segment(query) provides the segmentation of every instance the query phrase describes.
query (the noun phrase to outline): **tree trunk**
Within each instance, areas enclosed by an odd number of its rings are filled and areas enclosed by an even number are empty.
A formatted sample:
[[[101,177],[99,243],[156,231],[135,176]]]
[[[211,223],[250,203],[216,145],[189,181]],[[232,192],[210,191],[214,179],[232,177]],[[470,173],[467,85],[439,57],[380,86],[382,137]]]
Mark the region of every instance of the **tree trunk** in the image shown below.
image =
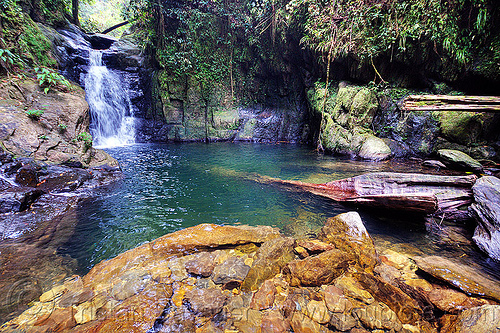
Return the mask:
[[[72,15],[75,26],[76,24],[79,28],[81,25],[80,26],[79,15],[79,0],[72,0]]]

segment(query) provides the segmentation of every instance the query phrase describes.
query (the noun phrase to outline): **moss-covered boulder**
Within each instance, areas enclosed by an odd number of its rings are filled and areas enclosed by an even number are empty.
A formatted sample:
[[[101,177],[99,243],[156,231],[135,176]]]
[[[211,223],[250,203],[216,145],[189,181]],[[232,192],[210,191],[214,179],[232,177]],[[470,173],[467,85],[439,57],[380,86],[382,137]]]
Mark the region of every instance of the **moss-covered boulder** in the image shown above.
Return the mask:
[[[376,93],[365,87],[350,85],[345,82],[341,82],[336,89],[330,86],[328,90],[318,82],[307,94],[308,101],[315,112],[323,115],[322,127],[319,139],[323,148],[330,152],[349,155],[353,157],[357,156],[369,160],[382,160],[391,156],[391,149],[380,139],[376,137],[371,129],[373,120],[379,107]]]

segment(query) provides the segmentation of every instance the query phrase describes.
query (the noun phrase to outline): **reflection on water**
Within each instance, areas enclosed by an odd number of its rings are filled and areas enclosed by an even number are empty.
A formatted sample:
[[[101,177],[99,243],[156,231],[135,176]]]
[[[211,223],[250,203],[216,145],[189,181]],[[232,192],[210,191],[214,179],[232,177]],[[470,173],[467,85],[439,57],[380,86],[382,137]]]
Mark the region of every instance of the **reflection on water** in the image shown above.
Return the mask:
[[[63,254],[68,254],[79,261],[80,273],[84,273],[101,260],[110,258],[133,247],[179,229],[203,223],[229,224],[268,225],[279,227],[286,233],[305,236],[316,233],[328,218],[355,208],[342,206],[329,200],[306,193],[298,193],[241,179],[230,171],[253,173],[274,177],[320,183],[375,171],[423,172],[418,165],[394,161],[386,162],[369,162],[353,161],[320,155],[308,148],[293,145],[235,144],[230,143],[196,144],[136,145],[114,148],[106,151],[120,161],[125,178],[111,187],[99,191],[93,198],[82,203],[78,210],[79,223],[73,236],[59,251]],[[495,265],[489,263],[485,257],[468,247],[461,248],[440,243],[439,239],[426,233],[423,217],[380,211],[360,211],[367,228],[377,244],[385,247],[393,243],[410,243],[420,250],[428,252],[469,258],[495,270]]]

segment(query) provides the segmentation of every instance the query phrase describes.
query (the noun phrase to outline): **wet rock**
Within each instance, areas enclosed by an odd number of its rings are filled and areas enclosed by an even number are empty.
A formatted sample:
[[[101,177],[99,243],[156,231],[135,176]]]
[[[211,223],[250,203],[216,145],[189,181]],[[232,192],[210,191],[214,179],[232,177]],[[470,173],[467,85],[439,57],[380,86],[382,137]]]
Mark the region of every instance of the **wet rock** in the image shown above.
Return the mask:
[[[11,163],[13,160],[13,156],[10,154],[6,152],[2,149],[0,151],[0,165],[7,164],[7,163]]]
[[[259,311],[252,309],[244,309],[244,314],[242,320],[236,321],[235,320],[234,325],[241,333],[260,333],[262,324],[263,313]]]
[[[25,165],[19,169],[16,174],[15,181],[22,186],[32,187],[36,187],[39,181],[37,173],[37,170],[31,165]]]
[[[484,305],[484,302],[477,300],[471,298],[460,292],[450,289],[435,289],[429,292],[428,295],[430,301],[434,305],[440,310],[448,313],[457,314],[466,309],[467,309]]]
[[[41,316],[34,324],[35,327],[39,327],[48,332],[61,332],[73,328],[77,324],[74,318],[74,311],[73,307],[63,308],[64,309],[59,308],[48,314]]]
[[[301,246],[297,246],[294,248],[294,252],[302,259],[303,259],[309,256],[309,254],[307,250],[303,247]]]
[[[349,313],[353,306],[351,302],[344,296],[343,292],[340,288],[330,285],[325,288],[324,295],[325,303],[329,311],[336,313]]]
[[[358,155],[363,159],[375,161],[379,161],[389,159],[392,153],[391,149],[387,146],[383,140],[372,135],[369,135],[363,143],[359,151]]]
[[[119,276],[123,272],[132,268],[142,266],[144,262],[160,262],[175,253],[180,254],[185,254],[196,249],[209,248],[214,248],[233,244],[262,243],[273,238],[278,237],[279,233],[277,229],[265,226],[260,227],[232,226],[222,226],[211,224],[201,224],[196,226],[184,229],[161,237],[151,242],[125,252],[110,260],[104,261],[95,266],[84,278],[84,283],[97,285],[102,284],[104,285],[114,277]]]
[[[445,332],[456,333],[469,333],[473,332],[492,333],[497,333],[500,328],[500,305],[483,305],[485,306],[478,307],[463,311],[458,317],[450,330]]]
[[[478,179],[472,188],[474,193],[475,203],[470,206],[478,223],[478,225],[474,233],[473,239],[480,249],[487,253],[491,257],[500,261],[500,208],[499,204],[500,200],[500,179],[492,176],[485,176]]]
[[[142,291],[138,294],[131,297],[122,302],[111,310],[103,320],[93,322],[92,328],[86,328],[83,332],[116,332],[120,331],[135,332],[146,332],[151,328],[156,320],[161,314],[165,308],[172,294],[172,289],[170,285],[161,284],[152,282]]]
[[[357,320],[351,315],[347,313],[333,313],[330,320],[329,324],[337,330],[342,331],[348,331],[353,328],[357,325]]]
[[[324,301],[310,300],[305,306],[301,307],[301,311],[307,316],[311,319],[318,323],[323,324],[327,324],[330,320],[331,316],[328,310]]]
[[[48,166],[46,170],[47,175],[40,177],[40,183],[38,187],[41,190],[45,192],[52,192],[57,193],[74,191],[81,186],[85,182],[92,179],[92,174],[87,170],[76,168],[71,168],[64,166]]]
[[[368,291],[364,290],[360,284],[353,278],[349,276],[342,275],[342,276],[336,279],[333,285],[338,288],[342,291],[344,295],[360,301],[367,304],[371,304],[375,301],[372,295]]]
[[[378,302],[370,305],[364,308],[358,308],[353,310],[353,314],[362,322],[363,326],[370,329],[383,329],[399,331],[402,329],[402,324],[396,315],[386,304]]]
[[[292,315],[290,323],[291,327],[295,333],[326,333],[330,331],[323,326],[316,322],[311,319],[300,312],[296,311]]]
[[[473,171],[477,172],[481,172],[483,168],[482,167],[481,163],[480,163],[461,151],[448,149],[438,149],[438,155],[444,162],[452,167],[458,168],[460,169]]]
[[[354,263],[354,257],[348,253],[337,250],[330,250],[313,257],[309,257],[305,259],[292,261],[284,268],[284,272],[287,276],[288,282],[293,286],[303,285],[304,286],[320,286],[325,284],[329,284],[337,277],[346,271],[348,267]]]
[[[3,168],[4,169],[4,173],[8,176],[13,176],[21,167],[22,169],[23,164],[21,161],[17,160],[15,160],[10,163]]]
[[[224,333],[223,329],[220,328],[215,325],[212,321],[209,321],[206,323],[201,327],[196,329],[195,333]]]
[[[215,268],[213,273],[212,280],[217,284],[222,284],[229,288],[233,288],[239,286],[248,274],[250,267],[245,264],[243,259],[236,257],[229,257],[224,263],[220,265]]]
[[[336,248],[330,244],[314,239],[310,239],[312,240],[298,240],[296,244],[306,249],[311,253],[314,254],[334,249]]]
[[[166,317],[164,322],[159,332],[160,333],[185,332],[196,332],[196,325],[194,316],[186,309],[183,307],[171,313]]]
[[[432,256],[424,257],[414,256],[413,258],[421,270],[459,289],[468,294],[487,297],[500,301],[500,287],[496,281],[491,279],[484,275],[479,273],[472,267],[454,262],[449,259],[437,256]]]
[[[347,212],[328,219],[319,236],[320,239],[328,243],[333,244],[336,248],[356,255],[359,263],[362,268],[372,271],[378,260],[377,252],[376,252],[373,241],[366,230],[360,216],[357,212]]]
[[[424,160],[426,161],[422,162],[422,166],[423,166],[440,170],[441,169],[447,169],[446,165],[441,162],[437,160]]]
[[[17,212],[21,212],[29,208],[29,206],[39,198],[42,194],[41,190],[28,187],[14,187],[0,193],[0,213]]]
[[[289,332],[290,325],[288,321],[284,319],[283,315],[279,311],[275,310],[272,310],[265,312],[262,318],[262,322],[261,327],[262,333],[282,333]]]
[[[58,306],[62,307],[66,307],[74,305],[78,305],[91,299],[94,295],[93,291],[89,288],[83,288],[79,290],[69,290],[61,296],[60,300],[58,302]]]
[[[247,276],[241,286],[243,290],[257,290],[261,283],[281,272],[282,268],[295,257],[293,252],[294,242],[293,238],[288,238],[278,237],[263,243],[255,255],[253,265],[249,271]]]
[[[205,277],[207,277],[211,275],[215,267],[215,254],[206,252],[197,254],[193,256],[193,258],[185,263],[185,267],[187,272],[191,274],[198,275]]]
[[[215,315],[220,312],[227,301],[227,297],[217,288],[209,288],[207,289],[194,289],[186,292],[185,296],[185,300],[193,313],[199,316],[210,317]]]
[[[128,271],[121,275],[119,279],[114,280],[110,293],[110,296],[118,300],[124,300],[142,291],[152,277],[144,270],[140,269],[134,269]]]
[[[8,181],[1,178],[0,179],[0,192],[2,192],[12,187],[12,184],[8,182]],[[305,249],[304,250],[305,252]]]
[[[272,280],[266,280],[261,286],[258,291],[254,294],[251,302],[250,307],[257,310],[262,310],[270,308],[273,305],[277,291]]]
[[[368,290],[373,295],[375,299],[386,304],[396,315],[403,324],[414,324],[420,321],[422,313],[422,309],[418,305],[417,301],[411,298],[398,288],[384,282],[379,278],[369,274],[363,273],[358,273],[354,276],[360,283],[364,289]]]

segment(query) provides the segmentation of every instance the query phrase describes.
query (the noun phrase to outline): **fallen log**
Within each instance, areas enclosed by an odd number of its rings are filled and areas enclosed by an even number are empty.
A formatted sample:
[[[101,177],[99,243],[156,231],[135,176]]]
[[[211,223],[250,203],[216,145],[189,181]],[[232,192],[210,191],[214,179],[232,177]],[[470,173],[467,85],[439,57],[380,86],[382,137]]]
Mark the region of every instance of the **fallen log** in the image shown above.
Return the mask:
[[[256,180],[260,182],[281,184],[298,188],[311,193],[332,199],[339,202],[351,203],[364,206],[417,212],[427,214],[450,212],[463,205],[468,205],[473,202],[472,186],[477,178],[475,175],[461,176],[444,176],[410,173],[375,172],[345,179],[338,180],[322,184],[315,184],[265,177]]]
[[[421,213],[426,214],[444,214],[448,216],[460,215],[457,208],[466,205],[470,205],[473,201],[472,187],[477,179],[476,175],[456,176],[446,176],[411,173],[377,172],[368,173],[353,177],[320,184],[291,180],[284,180],[252,173],[247,173],[213,166],[209,171],[225,176],[236,177],[268,185],[281,186],[297,191],[304,191],[342,203],[348,203],[360,206]]]
[[[408,111],[453,111],[476,112],[496,112],[500,111],[500,97],[488,96],[461,96],[439,95],[408,95],[403,102],[403,108]]]

